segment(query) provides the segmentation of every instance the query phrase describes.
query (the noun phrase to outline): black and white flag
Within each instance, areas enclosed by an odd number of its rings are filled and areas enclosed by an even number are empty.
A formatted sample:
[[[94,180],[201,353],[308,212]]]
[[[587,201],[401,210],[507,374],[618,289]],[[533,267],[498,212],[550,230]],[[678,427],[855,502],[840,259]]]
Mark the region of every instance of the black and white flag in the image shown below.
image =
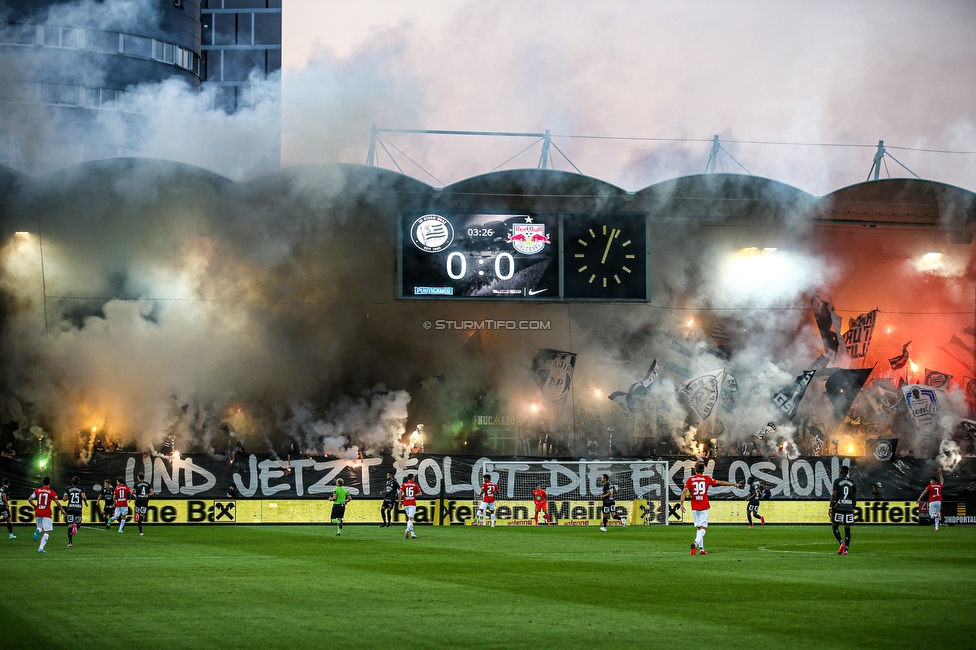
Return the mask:
[[[785,387],[774,394],[771,398],[773,402],[783,413],[787,419],[792,420],[796,414],[800,403],[817,370],[815,369],[809,369],[803,371],[790,386]]]
[[[680,392],[686,396],[690,406],[703,423],[712,414],[718,400],[722,385],[722,378],[725,372],[723,368],[715,371],[693,378],[682,387]]]
[[[849,319],[849,327],[843,336],[847,351],[851,359],[860,359],[866,357],[871,341],[876,324],[878,310],[875,309],[854,319]]]
[[[652,363],[645,377],[642,381],[632,384],[627,392],[615,391],[609,395],[609,399],[620,406],[623,411],[628,415],[645,410],[646,406],[645,400],[650,390],[651,385],[656,381],[660,370],[656,358]]]
[[[764,440],[765,437],[774,433],[777,429],[775,422],[769,422],[756,433],[752,435],[759,440]]]
[[[544,396],[552,402],[563,402],[569,393],[571,386],[577,355],[574,353],[549,349],[539,349],[533,361],[531,371]]]
[[[829,361],[842,366],[848,361],[846,348],[840,345],[839,335],[842,325],[842,319],[836,313],[830,297],[825,295],[814,294],[812,301],[814,316],[822,339],[825,355]]]

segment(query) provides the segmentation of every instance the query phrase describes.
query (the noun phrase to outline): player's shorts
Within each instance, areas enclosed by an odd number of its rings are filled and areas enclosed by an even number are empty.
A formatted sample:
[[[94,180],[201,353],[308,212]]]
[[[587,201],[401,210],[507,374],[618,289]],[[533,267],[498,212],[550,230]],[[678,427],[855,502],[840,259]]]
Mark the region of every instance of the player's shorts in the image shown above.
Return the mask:
[[[692,510],[693,514],[694,526],[697,528],[707,528],[709,521],[709,510]]]
[[[134,509],[135,515],[137,515],[140,521],[144,522],[147,516],[148,504],[144,505],[137,503]]]
[[[930,518],[935,518],[939,516],[941,512],[942,501],[930,501],[928,504],[928,511]]]
[[[44,532],[48,532],[53,531],[53,523],[52,518],[48,517],[36,517],[36,527],[40,530]]]
[[[393,509],[395,505],[395,500],[384,500],[382,503],[381,507],[384,509]]]
[[[545,502],[540,504],[538,503],[535,504],[535,511],[538,512],[543,511],[547,512],[548,510],[548,506],[547,502]]]
[[[69,509],[70,510],[66,510],[66,522],[68,525],[77,524],[79,525],[82,524],[82,511]]]
[[[748,503],[747,510],[753,513],[758,513],[760,508],[760,501],[751,501]]]
[[[488,511],[495,512],[495,501],[490,502],[482,501],[479,510],[484,511]]]
[[[854,523],[854,513],[840,512],[835,511],[832,518],[832,523],[836,525],[850,525]]]
[[[333,504],[331,511],[330,519],[343,519],[345,514],[345,504]]]
[[[129,512],[129,508],[126,506],[119,507],[115,507],[113,517],[117,519],[128,516]]]
[[[114,505],[106,505],[103,509],[103,514],[106,519],[110,518],[114,512]]]
[[[408,518],[413,518],[416,512],[416,508],[415,504],[410,506],[404,506],[404,512]]]
[[[5,508],[0,508],[0,520],[9,518],[11,514],[9,509]]]
[[[613,504],[604,504],[602,507],[602,513],[608,515],[612,516],[616,516],[616,507],[615,503]]]

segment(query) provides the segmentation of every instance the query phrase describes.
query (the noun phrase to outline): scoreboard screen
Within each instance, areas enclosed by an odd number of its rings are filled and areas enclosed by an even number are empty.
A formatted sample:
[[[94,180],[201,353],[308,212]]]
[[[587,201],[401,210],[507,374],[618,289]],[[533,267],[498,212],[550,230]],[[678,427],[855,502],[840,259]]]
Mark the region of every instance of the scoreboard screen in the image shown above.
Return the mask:
[[[648,247],[646,221],[642,215],[586,215],[555,213],[505,214],[416,212],[403,214],[400,222],[398,254],[398,297],[402,299],[554,301],[559,300],[646,301],[650,300],[647,255]]]

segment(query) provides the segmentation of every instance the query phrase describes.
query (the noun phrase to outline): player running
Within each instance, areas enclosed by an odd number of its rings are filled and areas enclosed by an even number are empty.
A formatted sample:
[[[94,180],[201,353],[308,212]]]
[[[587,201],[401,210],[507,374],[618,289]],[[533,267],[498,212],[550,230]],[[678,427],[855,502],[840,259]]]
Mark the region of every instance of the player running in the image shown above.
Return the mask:
[[[833,533],[840,545],[837,554],[848,555],[851,538],[850,526],[854,523],[854,515],[857,497],[855,482],[848,477],[850,464],[849,460],[845,459],[840,469],[840,477],[834,481],[832,495],[829,507],[829,513],[831,520]],[[838,528],[843,523],[845,531],[843,541]]]
[[[66,488],[62,497],[66,503],[65,513],[68,530],[68,548],[73,547],[73,536],[77,534],[78,530],[78,526],[82,521],[82,508],[88,504],[87,496],[84,489],[80,487],[80,478],[76,476],[71,479],[71,485]]]
[[[491,515],[491,527],[495,527],[496,520],[495,507],[495,499],[498,492],[498,486],[491,479],[490,474],[484,474],[481,489],[482,500],[474,519],[473,525],[479,525],[476,523],[480,517],[483,523],[479,524],[483,526],[487,525],[487,514],[490,509]]]
[[[618,492],[618,488],[610,482],[608,474],[602,474],[602,492],[600,497],[603,501],[602,508],[602,524],[600,530],[606,532],[609,519],[613,518],[620,522],[623,526],[627,527],[627,522],[618,515],[615,503],[615,497]]]
[[[750,529],[754,528],[753,519],[753,515],[759,518],[761,526],[765,526],[765,519],[759,512],[760,502],[764,495],[764,488],[763,483],[750,476],[747,482],[750,490],[749,499],[747,506],[747,516],[748,524]]]
[[[419,485],[414,481],[414,474],[408,474],[405,481],[400,487],[398,501],[403,506],[407,520],[405,534],[405,538],[409,539],[412,538],[416,540],[417,536],[414,532],[414,518],[416,511],[416,497],[422,493]]]
[[[112,486],[109,480],[105,479],[103,482],[102,490],[99,496],[96,500],[96,504],[100,499],[103,504],[103,517],[106,529],[110,527],[112,518],[114,513],[114,498]]]
[[[379,527],[392,527],[392,515],[400,488],[399,484],[395,479],[393,472],[388,472],[385,486],[383,492],[383,501],[381,507],[381,515],[383,522]]]
[[[741,487],[740,485],[724,481],[719,481],[704,474],[705,464],[700,461],[694,466],[693,475],[685,482],[680,499],[681,511],[686,512],[685,505],[686,496],[690,495],[695,527],[697,529],[695,542],[691,544],[690,553],[693,557],[697,553],[701,555],[707,555],[703,545],[704,536],[707,532],[710,504],[709,506],[708,492],[711,486],[718,486]]]
[[[27,502],[35,508],[36,529],[33,536],[35,542],[40,535],[40,544],[37,552],[46,553],[45,547],[49,538],[49,534],[53,529],[52,513],[51,504],[56,504],[58,508],[63,509],[56,493],[50,486],[51,478],[45,475],[42,480],[42,486],[34,490]]]
[[[923,500],[928,494],[928,512],[930,517],[934,523],[934,529],[938,531],[941,520],[941,508],[943,497],[944,481],[941,466],[937,471],[937,477],[930,478],[930,483],[923,490],[917,501],[920,506]]]
[[[17,539],[13,533],[12,524],[12,515],[10,507],[10,501],[9,497],[10,493],[10,483],[8,478],[3,478],[0,487],[0,521],[5,521],[8,531],[9,540]]]
[[[128,501],[132,494],[132,490],[126,485],[122,477],[118,477],[116,487],[114,488],[113,495],[115,506],[113,516],[108,522],[110,526],[115,520],[119,520],[119,528],[118,532],[122,534],[126,522],[126,518],[129,514]]]
[[[337,532],[335,536],[340,537],[342,531],[346,504],[352,499],[349,490],[344,487],[344,482],[341,478],[336,480],[336,487],[331,496],[329,501],[333,502],[330,518],[333,523],[337,524]]]
[[[548,510],[548,495],[546,491],[542,489],[540,484],[537,484],[532,492],[535,509],[534,517],[536,526],[539,526],[539,514],[541,511],[544,515],[545,524],[550,527],[551,523],[550,516]]]
[[[150,497],[154,496],[154,491],[151,485],[146,481],[144,472],[140,472],[137,476],[138,480],[133,489],[135,501],[135,520],[138,526],[140,536],[144,536],[143,526],[147,516]]]

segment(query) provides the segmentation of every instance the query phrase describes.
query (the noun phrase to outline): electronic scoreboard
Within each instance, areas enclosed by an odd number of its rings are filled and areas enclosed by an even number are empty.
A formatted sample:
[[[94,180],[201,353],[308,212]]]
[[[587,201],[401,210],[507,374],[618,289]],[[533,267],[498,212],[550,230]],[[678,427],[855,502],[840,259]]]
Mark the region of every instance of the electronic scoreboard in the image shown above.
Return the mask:
[[[647,224],[644,215],[553,213],[489,214],[428,212],[402,213],[399,231],[398,262],[398,297],[404,299],[553,301],[557,300],[628,301],[650,301]]]

